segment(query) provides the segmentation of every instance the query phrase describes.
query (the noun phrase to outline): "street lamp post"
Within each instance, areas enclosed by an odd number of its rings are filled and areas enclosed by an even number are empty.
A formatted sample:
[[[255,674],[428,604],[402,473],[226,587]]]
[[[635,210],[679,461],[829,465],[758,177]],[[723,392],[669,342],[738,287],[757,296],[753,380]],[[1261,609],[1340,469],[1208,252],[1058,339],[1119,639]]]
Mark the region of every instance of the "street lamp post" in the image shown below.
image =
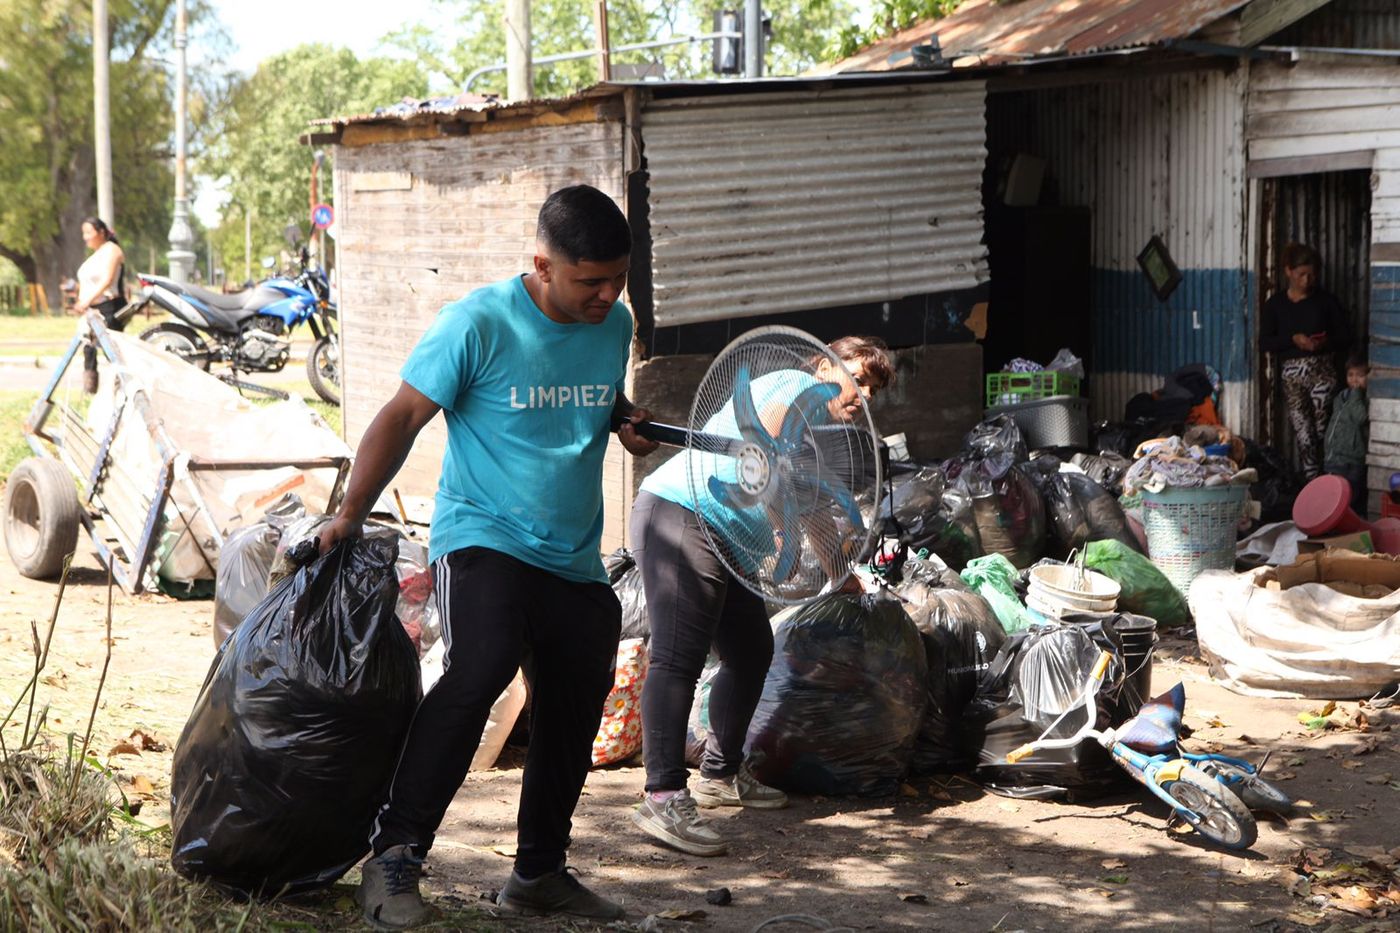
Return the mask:
[[[194,238],[188,221],[189,209],[186,181],[187,137],[187,55],[186,0],[177,0],[175,45],[177,54],[176,73],[175,128],[175,194],[172,225],[168,236],[170,249],[167,255],[170,267],[170,277],[178,283],[187,283],[193,271],[196,257],[192,249]]]

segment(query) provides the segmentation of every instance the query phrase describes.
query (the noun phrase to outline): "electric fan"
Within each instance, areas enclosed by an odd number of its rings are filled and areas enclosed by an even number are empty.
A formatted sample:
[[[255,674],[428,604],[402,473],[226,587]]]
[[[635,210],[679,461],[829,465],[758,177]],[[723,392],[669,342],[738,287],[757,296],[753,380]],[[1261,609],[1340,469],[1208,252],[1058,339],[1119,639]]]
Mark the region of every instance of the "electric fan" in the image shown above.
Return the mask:
[[[636,426],[640,435],[684,450],[692,507],[713,550],[734,577],[770,603],[802,603],[840,586],[851,573],[851,562],[868,551],[875,532],[874,516],[882,475],[880,444],[864,398],[844,363],[822,342],[795,327],[769,326],[747,332],[729,344],[712,363],[698,386],[686,429],[650,422]]]

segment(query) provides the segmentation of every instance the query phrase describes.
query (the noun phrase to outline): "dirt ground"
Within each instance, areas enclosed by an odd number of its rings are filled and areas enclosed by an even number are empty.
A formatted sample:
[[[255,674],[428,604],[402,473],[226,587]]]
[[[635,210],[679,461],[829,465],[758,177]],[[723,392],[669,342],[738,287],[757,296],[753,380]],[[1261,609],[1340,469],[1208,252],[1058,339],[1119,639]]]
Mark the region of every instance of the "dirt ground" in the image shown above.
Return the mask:
[[[778,915],[803,914],[857,930],[1314,929],[1400,929],[1396,920],[1339,911],[1320,885],[1285,887],[1304,846],[1318,863],[1344,860],[1343,851],[1376,858],[1400,843],[1400,755],[1395,739],[1396,711],[1369,710],[1370,730],[1311,732],[1297,718],[1317,702],[1244,698],[1217,687],[1185,642],[1167,645],[1153,673],[1157,689],[1185,680],[1196,749],[1207,744],[1256,761],[1266,748],[1274,748],[1273,774],[1302,807],[1289,821],[1261,818],[1259,841],[1250,853],[1227,854],[1165,828],[1165,811],[1144,792],[1078,805],[1011,800],[985,793],[962,779],[914,783],[892,799],[797,798],[787,811],[722,814],[719,818],[732,843],[729,857],[699,860],[655,846],[630,825],[629,812],[642,791],[643,773],[635,767],[593,771],[576,815],[571,860],[587,883],[626,903],[630,929],[750,931]],[[141,819],[156,826],[167,821],[171,751],[213,656],[212,603],[126,596],[117,591],[113,611],[112,660],[94,731],[93,748],[143,804]],[[498,888],[509,871],[520,770],[507,767],[471,775],[446,816],[424,889],[438,909],[437,929],[591,929],[586,924],[498,920],[483,895]],[[49,726],[58,735],[83,728],[102,666],[106,577],[84,540],[64,598],[40,699],[50,703]],[[0,698],[7,708],[32,670],[31,621],[44,631],[57,586],[22,579],[6,559],[0,562]],[[285,908],[301,928],[344,929],[358,925],[349,896],[355,872],[329,894]],[[733,894],[731,906],[708,905],[705,892],[724,887]],[[646,917],[693,911],[704,917],[646,924]],[[770,931],[815,928],[788,922],[763,926]],[[165,750],[142,749],[138,729]]]

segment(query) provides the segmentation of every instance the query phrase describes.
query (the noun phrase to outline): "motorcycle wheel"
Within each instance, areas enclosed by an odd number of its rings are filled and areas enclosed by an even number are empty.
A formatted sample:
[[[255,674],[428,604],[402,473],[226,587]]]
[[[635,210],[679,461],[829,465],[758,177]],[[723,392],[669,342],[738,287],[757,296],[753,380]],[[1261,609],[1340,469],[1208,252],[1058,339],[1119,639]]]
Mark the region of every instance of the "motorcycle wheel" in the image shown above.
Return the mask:
[[[139,339],[176,355],[205,371],[209,371],[210,363],[208,346],[193,329],[183,324],[169,322],[165,322],[146,329],[140,333]]]
[[[340,385],[339,348],[332,338],[324,336],[317,340],[307,357],[306,363],[308,381],[318,396],[330,404],[337,405],[341,404]]]
[[[1218,845],[1231,850],[1244,850],[1253,845],[1257,837],[1257,824],[1249,810],[1239,798],[1216,779],[1190,766],[1183,768],[1180,779],[1162,785],[1169,795],[1201,818],[1202,822],[1194,827],[1196,831]]]

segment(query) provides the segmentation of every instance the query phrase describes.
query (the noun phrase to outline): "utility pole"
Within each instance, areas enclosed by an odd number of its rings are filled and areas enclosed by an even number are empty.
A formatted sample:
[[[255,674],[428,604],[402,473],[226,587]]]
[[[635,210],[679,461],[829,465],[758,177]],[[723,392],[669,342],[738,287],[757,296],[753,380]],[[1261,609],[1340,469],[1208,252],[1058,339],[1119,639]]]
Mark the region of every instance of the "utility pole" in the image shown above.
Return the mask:
[[[244,209],[245,219],[245,271],[244,282],[248,282],[252,280],[251,264],[251,247],[252,243],[251,230],[251,212],[245,205]]]
[[[93,22],[92,27],[94,83],[94,133],[98,206],[98,216],[110,226],[115,226],[111,166],[110,109],[109,75],[110,67],[110,48],[107,0],[93,0]]]
[[[506,0],[505,25],[508,86],[507,96],[510,101],[527,100],[533,97],[531,19],[530,0]]]
[[[595,13],[595,23],[597,35],[599,62],[598,60],[598,80],[605,82],[611,80],[611,55],[608,20],[607,0],[596,0]]]
[[[187,41],[186,0],[176,0],[176,28],[175,43],[177,52],[176,71],[175,128],[175,194],[172,225],[168,236],[170,247],[167,257],[170,265],[170,277],[178,283],[188,283],[195,267],[196,255],[191,249],[194,237],[188,221],[189,207],[186,183],[187,133]]]
[[[744,21],[744,75],[748,78],[762,77],[764,61],[762,9],[761,0],[745,0]]]

